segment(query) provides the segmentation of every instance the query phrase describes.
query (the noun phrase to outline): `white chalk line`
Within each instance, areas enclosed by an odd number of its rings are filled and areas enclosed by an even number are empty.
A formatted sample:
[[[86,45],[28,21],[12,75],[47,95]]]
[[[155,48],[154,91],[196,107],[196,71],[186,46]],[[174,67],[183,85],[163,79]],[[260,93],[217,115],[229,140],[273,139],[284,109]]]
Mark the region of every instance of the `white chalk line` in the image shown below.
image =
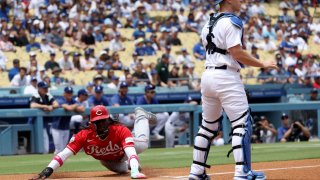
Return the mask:
[[[255,170],[258,171],[274,171],[283,170],[296,169],[313,168],[320,167],[320,165],[314,165],[312,166],[297,166],[293,167],[277,168],[263,169]],[[189,177],[187,176],[159,176],[163,178],[180,179],[184,179]],[[221,172],[208,174],[206,174],[210,176],[215,175],[221,175],[230,174],[234,174],[234,171],[230,172]]]

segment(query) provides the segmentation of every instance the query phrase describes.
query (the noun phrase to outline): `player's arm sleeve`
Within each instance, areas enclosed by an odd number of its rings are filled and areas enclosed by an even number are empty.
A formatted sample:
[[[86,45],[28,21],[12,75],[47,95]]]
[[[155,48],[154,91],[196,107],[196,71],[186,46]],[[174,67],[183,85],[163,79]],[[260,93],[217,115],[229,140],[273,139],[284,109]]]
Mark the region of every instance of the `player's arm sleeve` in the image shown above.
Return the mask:
[[[69,158],[72,154],[73,156],[73,152],[68,148],[65,148],[65,149],[56,155],[54,156],[53,160],[49,163],[48,167],[53,168],[51,169],[55,170],[63,165],[64,161],[68,160],[66,159]]]
[[[225,40],[227,48],[228,49],[238,45],[241,45],[242,47],[241,36],[242,32],[240,28],[237,27],[230,22],[228,24],[227,22],[225,29],[223,31],[225,32],[225,36],[223,37],[227,38]]]
[[[134,147],[134,140],[132,135],[129,129],[125,127],[124,127],[120,136],[121,136],[122,143],[121,141],[121,143],[124,149],[128,147]]]
[[[73,152],[73,154],[77,154],[77,153],[80,149],[84,147],[85,142],[86,138],[84,131],[83,129],[82,131],[81,131],[71,138],[69,144],[68,143],[67,148]]]

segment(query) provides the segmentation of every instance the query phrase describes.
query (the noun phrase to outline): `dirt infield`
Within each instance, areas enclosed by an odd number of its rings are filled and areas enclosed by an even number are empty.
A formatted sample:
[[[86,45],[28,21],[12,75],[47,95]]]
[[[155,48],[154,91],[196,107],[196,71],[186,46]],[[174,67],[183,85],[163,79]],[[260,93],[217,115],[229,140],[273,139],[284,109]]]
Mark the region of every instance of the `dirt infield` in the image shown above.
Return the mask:
[[[285,161],[269,162],[253,163],[253,169],[257,170],[261,170],[265,172],[267,176],[267,179],[277,180],[284,179],[308,179],[320,179],[320,159],[306,159],[308,160]],[[74,172],[54,173],[50,179],[93,179],[115,179],[120,180],[125,179],[129,179],[129,174],[125,175],[119,175],[112,173],[109,171],[100,171],[96,172]],[[158,169],[144,168],[143,171],[148,177],[148,179],[187,179],[189,168]],[[233,175],[234,165],[219,165],[211,167],[207,172],[211,177],[213,179],[223,180],[228,179],[232,179]],[[18,175],[1,175],[0,178],[2,180],[12,180],[27,179],[32,177],[32,174],[22,174]]]

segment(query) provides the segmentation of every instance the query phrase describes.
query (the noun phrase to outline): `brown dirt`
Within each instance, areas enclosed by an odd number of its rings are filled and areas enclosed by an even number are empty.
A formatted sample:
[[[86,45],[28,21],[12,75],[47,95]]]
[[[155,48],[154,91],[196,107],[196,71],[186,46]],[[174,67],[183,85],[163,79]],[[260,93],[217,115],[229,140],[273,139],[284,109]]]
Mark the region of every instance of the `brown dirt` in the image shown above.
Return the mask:
[[[268,179],[276,180],[291,179],[289,180],[296,179],[315,179],[313,180],[320,179],[320,159],[307,159],[305,160],[285,161],[269,162],[253,163],[253,169],[257,170],[261,170],[265,172]],[[98,171],[96,172],[62,172],[54,173],[51,178],[54,179],[84,179],[88,180],[91,179],[115,179],[120,180],[125,179],[129,179],[129,174],[123,175],[118,175],[113,173],[109,171]],[[148,179],[186,179],[190,168],[155,169],[153,168],[144,168],[143,171],[148,177]],[[211,177],[213,179],[223,180],[228,179],[232,179],[233,175],[234,166],[229,164],[230,165],[221,165],[213,166],[206,171]],[[18,175],[0,175],[0,180],[12,180],[27,179],[32,177],[32,174],[20,174]]]

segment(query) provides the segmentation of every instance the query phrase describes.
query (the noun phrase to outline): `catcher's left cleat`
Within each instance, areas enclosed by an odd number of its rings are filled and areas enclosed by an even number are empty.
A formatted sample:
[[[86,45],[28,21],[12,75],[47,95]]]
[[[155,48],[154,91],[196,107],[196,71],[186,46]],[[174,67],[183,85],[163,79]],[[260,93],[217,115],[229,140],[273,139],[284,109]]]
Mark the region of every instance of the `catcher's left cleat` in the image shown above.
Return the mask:
[[[265,174],[262,172],[250,171],[247,175],[241,176],[234,176],[234,180],[265,180],[266,178]]]

